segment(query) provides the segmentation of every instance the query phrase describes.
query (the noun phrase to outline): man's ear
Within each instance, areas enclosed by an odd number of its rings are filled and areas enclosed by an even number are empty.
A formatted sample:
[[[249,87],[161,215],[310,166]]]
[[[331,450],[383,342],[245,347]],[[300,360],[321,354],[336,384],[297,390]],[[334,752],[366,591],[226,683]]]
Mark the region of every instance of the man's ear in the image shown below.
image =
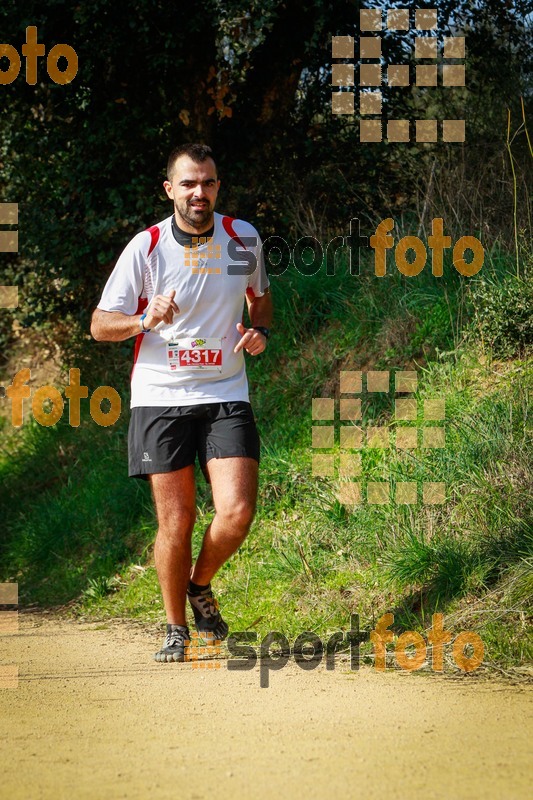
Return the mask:
[[[163,182],[163,185],[167,195],[170,199],[174,199],[173,197],[173,193],[172,184],[167,180]]]

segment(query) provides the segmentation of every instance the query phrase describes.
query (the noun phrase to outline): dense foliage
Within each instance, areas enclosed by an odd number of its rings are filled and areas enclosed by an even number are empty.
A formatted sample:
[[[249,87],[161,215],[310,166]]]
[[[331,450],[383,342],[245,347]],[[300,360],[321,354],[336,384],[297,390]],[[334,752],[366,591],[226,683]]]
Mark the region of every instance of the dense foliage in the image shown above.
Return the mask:
[[[131,235],[168,211],[161,187],[166,156],[174,143],[203,139],[218,150],[223,186],[219,207],[254,221],[263,235],[274,232],[294,238],[308,233],[319,238],[344,231],[351,216],[369,220],[386,213],[416,215],[424,192],[431,201],[441,164],[451,176],[449,147],[412,144],[361,146],[354,118],[331,115],[331,35],[358,34],[359,1],[341,0],[326,4],[313,0],[251,2],[212,0],[199,4],[149,0],[79,3],[6,0],[0,9],[0,39],[21,49],[27,25],[35,25],[47,50],[61,41],[76,47],[80,70],[72,83],[63,87],[50,81],[41,57],[37,85],[28,86],[22,73],[14,83],[0,87],[0,200],[20,203],[20,258],[2,257],[2,284],[17,283],[22,289],[22,306],[15,314],[2,316],[0,337],[5,345],[12,319],[43,328],[66,321],[87,330],[88,316],[115,258]],[[439,1],[428,4],[439,9],[439,34],[467,31],[467,91],[435,89],[432,95],[383,87],[389,116],[430,114],[440,117],[467,111],[468,145],[451,149],[452,162],[467,164],[461,192],[470,201],[478,169],[495,149],[500,162],[508,105],[518,122],[520,94],[527,96],[527,74],[532,52],[528,26],[528,0]],[[388,63],[412,62],[412,40],[403,32],[384,35],[383,54]],[[482,194],[466,205],[477,207],[494,182],[494,174],[475,189]],[[492,218],[484,235],[495,240],[506,228]],[[514,144],[520,167],[523,136]],[[441,202],[440,215],[448,214],[450,202]],[[415,8],[424,3],[400,3]]]

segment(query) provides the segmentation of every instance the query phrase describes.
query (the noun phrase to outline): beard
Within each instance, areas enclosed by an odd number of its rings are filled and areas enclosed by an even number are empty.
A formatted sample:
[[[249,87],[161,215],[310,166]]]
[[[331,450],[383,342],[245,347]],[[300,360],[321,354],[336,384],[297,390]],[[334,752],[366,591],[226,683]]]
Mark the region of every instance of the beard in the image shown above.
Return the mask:
[[[174,204],[175,210],[179,218],[180,218],[191,227],[199,229],[204,229],[211,226],[213,215],[213,207],[207,200],[205,207],[201,209],[193,208],[190,202],[188,201],[179,204]]]

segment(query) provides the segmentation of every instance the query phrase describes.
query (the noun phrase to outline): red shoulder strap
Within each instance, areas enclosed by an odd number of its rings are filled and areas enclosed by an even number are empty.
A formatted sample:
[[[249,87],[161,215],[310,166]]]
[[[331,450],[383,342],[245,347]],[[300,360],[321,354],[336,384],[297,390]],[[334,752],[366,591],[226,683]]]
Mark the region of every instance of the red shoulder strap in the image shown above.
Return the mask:
[[[151,254],[158,242],[160,237],[160,230],[158,226],[154,225],[147,229],[151,236],[151,241],[147,257]]]

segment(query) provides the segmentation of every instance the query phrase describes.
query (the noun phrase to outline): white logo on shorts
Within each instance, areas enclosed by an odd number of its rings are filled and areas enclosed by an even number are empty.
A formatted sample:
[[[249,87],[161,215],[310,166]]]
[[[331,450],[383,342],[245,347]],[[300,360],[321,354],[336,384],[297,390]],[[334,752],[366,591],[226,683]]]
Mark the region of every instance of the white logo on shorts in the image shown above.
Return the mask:
[[[147,452],[143,452],[143,457],[142,461],[145,462],[152,461],[152,460]]]

